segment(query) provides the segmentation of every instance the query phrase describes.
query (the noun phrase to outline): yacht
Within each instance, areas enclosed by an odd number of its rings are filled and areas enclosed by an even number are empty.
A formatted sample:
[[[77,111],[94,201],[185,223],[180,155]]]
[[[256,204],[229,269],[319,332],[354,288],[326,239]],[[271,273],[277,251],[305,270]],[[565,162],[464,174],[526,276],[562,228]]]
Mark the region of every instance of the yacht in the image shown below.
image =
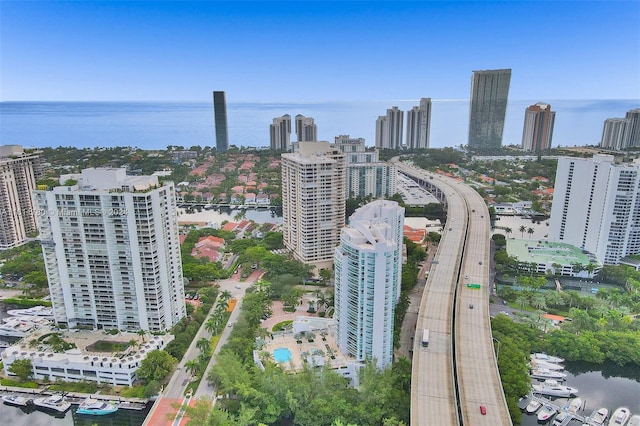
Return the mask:
[[[533,384],[533,391],[540,394],[559,397],[569,397],[573,395],[577,394],[578,390],[572,387],[561,385],[555,380],[545,380],[545,382],[538,384]]]
[[[6,314],[13,316],[34,316],[43,317],[49,319],[53,319],[53,309],[49,307],[43,306],[35,306],[30,308],[24,309],[20,309],[8,310]]]
[[[80,405],[76,412],[76,413],[80,414],[99,415],[105,415],[113,413],[118,410],[118,403],[111,401],[101,401],[96,399],[90,398],[86,398]]]
[[[33,322],[27,321],[23,321],[17,318],[14,319],[14,320],[1,325],[0,326],[0,336],[7,337],[24,337],[27,335],[37,327]]]
[[[548,404],[545,404],[542,409],[538,412],[537,417],[539,422],[545,422],[549,420],[556,414],[557,410],[552,406]]]
[[[567,411],[568,413],[572,414],[576,414],[583,404],[583,402],[581,398],[578,397],[571,400],[570,400],[568,404],[562,407],[562,409]]]
[[[6,404],[20,406],[26,406],[32,402],[32,400],[26,397],[18,395],[5,395],[1,397],[2,401],[6,403]]]
[[[566,379],[567,374],[560,371],[554,371],[542,368],[539,368],[534,370],[530,373],[530,377],[541,380],[552,379],[562,381]]]
[[[604,425],[607,418],[608,418],[609,410],[606,408],[599,408],[598,410],[594,411],[590,417],[590,424],[592,425],[599,426]]]
[[[622,426],[626,425],[631,413],[629,409],[625,407],[618,407],[613,413],[608,424],[611,426]]]
[[[565,369],[564,365],[555,363],[553,363],[541,360],[531,360],[528,366],[532,369],[541,369],[539,368],[550,370],[555,370],[560,371]]]
[[[34,406],[41,408],[56,411],[62,413],[66,412],[71,406],[70,402],[65,401],[62,395],[52,395],[48,397],[37,398],[33,400]]]
[[[565,421],[568,416],[570,416],[570,414],[564,411],[560,411],[553,421],[553,426],[561,426]]]
[[[539,360],[552,363],[560,363],[564,362],[564,359],[559,357],[551,356],[544,353],[534,353],[530,355],[531,360]]]
[[[526,412],[530,414],[537,412],[538,410],[542,405],[542,403],[536,400],[531,400],[525,409]]]
[[[640,415],[637,414],[632,416],[631,417],[627,425],[628,426],[640,426]]]

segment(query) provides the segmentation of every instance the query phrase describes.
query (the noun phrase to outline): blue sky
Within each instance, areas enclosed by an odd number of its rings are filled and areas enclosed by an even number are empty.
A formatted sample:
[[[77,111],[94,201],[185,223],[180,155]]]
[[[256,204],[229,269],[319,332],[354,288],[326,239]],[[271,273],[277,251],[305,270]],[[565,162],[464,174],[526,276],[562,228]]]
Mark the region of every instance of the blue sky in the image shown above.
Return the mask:
[[[161,100],[210,101],[212,90],[226,90],[227,101],[292,102],[417,99],[424,96],[436,99],[468,99],[472,70],[513,68],[509,99],[640,99],[640,0],[588,2],[578,1],[451,2],[447,1],[345,2],[223,2],[219,1],[179,2],[0,1],[0,100]]]

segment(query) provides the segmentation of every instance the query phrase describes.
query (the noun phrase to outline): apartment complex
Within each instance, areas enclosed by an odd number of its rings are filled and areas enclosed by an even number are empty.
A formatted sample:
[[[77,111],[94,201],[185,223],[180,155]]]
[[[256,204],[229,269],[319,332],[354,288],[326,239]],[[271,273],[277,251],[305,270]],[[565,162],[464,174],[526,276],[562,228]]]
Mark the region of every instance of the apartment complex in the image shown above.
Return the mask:
[[[407,124],[406,147],[408,149],[424,149],[429,148],[430,136],[431,110],[431,98],[421,98],[419,105],[412,108],[411,110],[407,111]]]
[[[310,117],[306,117],[300,114],[295,116],[295,128],[298,142],[303,141],[317,141],[317,127],[314,123],[314,119]]]
[[[395,106],[390,109],[387,109],[387,114],[384,116],[380,116],[376,121],[375,146],[381,149],[391,149],[398,150],[402,148],[403,136],[403,126],[404,112]]]
[[[402,236],[404,221],[404,209],[394,201],[377,200],[356,210],[349,220],[349,225],[342,230],[340,244],[335,250],[334,258],[335,278],[335,311],[334,315],[338,347],[343,354],[360,362],[373,358],[381,369],[392,364],[393,358],[393,336],[395,307],[400,295],[402,268]]]
[[[473,71],[471,85],[469,131],[468,143],[469,149],[492,149],[501,147],[511,74],[511,69]]]
[[[282,178],[283,226],[283,237],[285,246],[294,252],[295,257],[305,263],[315,265],[318,269],[331,267],[334,248],[339,244],[340,232],[345,223],[345,190],[346,170],[345,155],[340,151],[330,146],[329,142],[299,142],[297,152],[281,154]]]
[[[625,118],[610,118],[605,121],[600,146],[612,150],[621,150],[633,147],[640,147],[640,108],[628,111]]]
[[[213,97],[214,115],[216,138],[216,151],[223,152],[227,151],[229,145],[228,140],[227,114],[225,92],[223,91],[213,91]]]
[[[632,163],[617,163],[611,155],[598,154],[590,158],[560,157],[558,163],[550,223],[549,240],[568,243],[593,253],[603,265],[616,265],[625,255],[640,254],[640,161],[636,160]]]
[[[334,147],[345,153],[346,165],[346,198],[358,198],[371,197],[376,198],[389,197],[396,193],[397,173],[397,166],[389,162],[383,162],[379,160],[379,155],[377,150],[367,151],[365,147],[365,140],[362,138],[350,138],[349,135],[341,135],[336,137]]]
[[[550,149],[551,147],[556,111],[551,111],[551,105],[539,102],[526,108],[525,113],[522,142],[522,148],[526,151],[538,152]]]
[[[274,118],[272,123],[270,126],[270,148],[273,150],[284,151],[288,151],[290,148],[291,124],[291,117],[288,113],[280,117]]]
[[[39,164],[41,151],[32,150],[26,151],[19,145],[0,146],[0,250],[12,248],[26,243],[29,236],[35,237],[37,233],[35,217],[32,199],[32,192],[36,187],[36,181],[40,176]]]
[[[84,169],[81,174],[61,176],[61,183],[73,178],[78,184],[34,191],[34,201],[56,324],[75,328],[99,328],[129,331],[145,330],[158,332],[167,330],[185,316],[184,287],[178,233],[175,191],[172,183],[159,183],[157,176],[127,176],[124,169]]]

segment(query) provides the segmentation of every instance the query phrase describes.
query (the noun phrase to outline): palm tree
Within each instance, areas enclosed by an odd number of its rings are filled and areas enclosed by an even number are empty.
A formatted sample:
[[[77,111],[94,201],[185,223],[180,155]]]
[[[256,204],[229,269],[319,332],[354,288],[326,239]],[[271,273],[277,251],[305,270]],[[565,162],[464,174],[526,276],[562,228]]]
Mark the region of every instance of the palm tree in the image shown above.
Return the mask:
[[[205,329],[211,333],[213,334],[217,334],[217,330],[219,325],[219,321],[215,314],[209,318],[205,324]]]
[[[531,299],[531,306],[535,308],[535,309],[542,310],[546,309],[547,307],[545,299],[544,294],[539,292],[535,292],[537,293],[534,293]]]
[[[521,233],[523,239],[524,233],[524,231],[525,233],[527,229],[526,228],[524,225],[521,225],[519,229],[519,230]]]
[[[196,347],[200,350],[201,354],[205,354],[208,356],[210,355],[211,347],[210,341],[206,338],[200,338],[196,343]]]
[[[226,290],[225,290],[221,292],[218,298],[219,299],[219,303],[223,304],[229,300],[233,297],[233,295],[230,291]]]
[[[530,227],[527,230],[528,235],[529,233],[529,237],[531,240],[531,237],[534,233],[534,229]]]
[[[504,231],[507,236],[507,237],[513,232],[512,229],[513,228],[507,227],[503,229],[505,230]]]
[[[528,300],[526,296],[524,294],[520,294],[515,300],[516,304],[520,306],[521,311],[523,311],[524,306],[528,304]]]
[[[200,362],[196,359],[191,359],[193,360],[187,361],[184,365],[185,368],[192,376],[197,377],[200,375],[201,371],[201,366]]]
[[[145,330],[139,330],[137,333],[138,335],[142,337],[143,344],[145,342],[145,338],[146,332]]]

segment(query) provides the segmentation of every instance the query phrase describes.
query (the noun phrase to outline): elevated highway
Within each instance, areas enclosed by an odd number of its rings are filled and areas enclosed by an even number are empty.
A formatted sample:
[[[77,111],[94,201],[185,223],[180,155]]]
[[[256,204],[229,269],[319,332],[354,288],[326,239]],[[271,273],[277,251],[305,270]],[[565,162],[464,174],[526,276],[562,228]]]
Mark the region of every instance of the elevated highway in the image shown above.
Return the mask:
[[[475,190],[457,180],[422,170],[396,161],[399,172],[413,179],[427,188],[446,205],[447,221],[429,275],[421,301],[414,340],[412,369],[411,425],[443,424],[450,425],[492,426],[512,424],[507,408],[494,354],[489,315],[489,241],[490,235],[488,210],[483,200]],[[426,348],[421,345],[423,329],[429,329],[429,343]],[[480,413],[480,406],[486,407],[486,414]]]

